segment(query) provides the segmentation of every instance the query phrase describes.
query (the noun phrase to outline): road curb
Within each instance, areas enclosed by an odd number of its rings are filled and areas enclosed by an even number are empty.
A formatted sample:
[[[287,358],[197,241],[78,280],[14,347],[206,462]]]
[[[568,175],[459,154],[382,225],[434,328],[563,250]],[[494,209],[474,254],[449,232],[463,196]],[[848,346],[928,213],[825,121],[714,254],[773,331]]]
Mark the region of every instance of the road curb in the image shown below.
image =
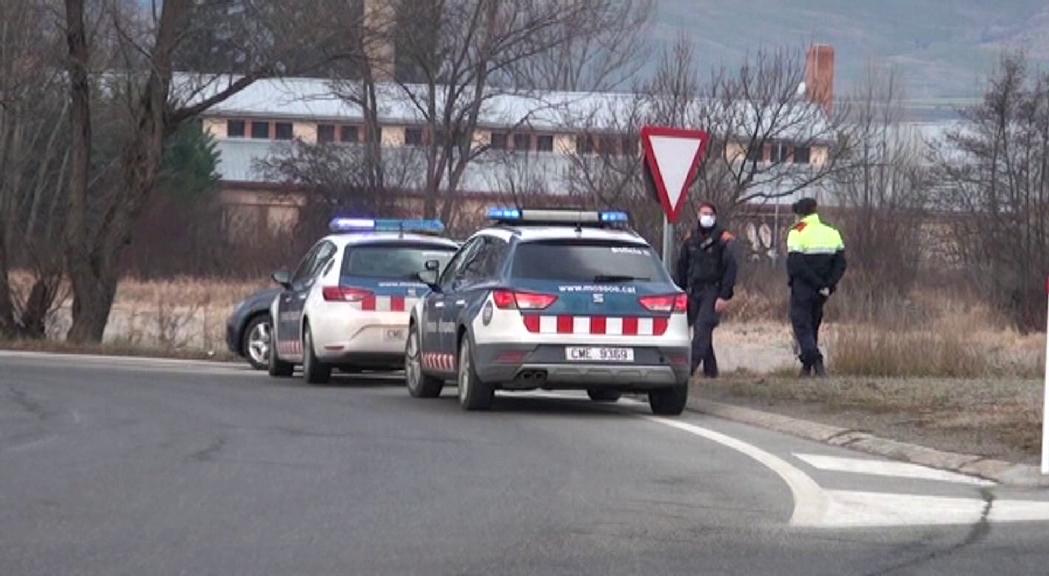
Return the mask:
[[[692,397],[688,403],[688,410],[780,432],[826,444],[843,447],[871,454],[990,480],[1005,485],[1032,488],[1049,488],[1049,478],[1042,477],[1037,467],[970,455],[938,450],[923,446],[878,437],[861,430],[848,429],[733,405]]]

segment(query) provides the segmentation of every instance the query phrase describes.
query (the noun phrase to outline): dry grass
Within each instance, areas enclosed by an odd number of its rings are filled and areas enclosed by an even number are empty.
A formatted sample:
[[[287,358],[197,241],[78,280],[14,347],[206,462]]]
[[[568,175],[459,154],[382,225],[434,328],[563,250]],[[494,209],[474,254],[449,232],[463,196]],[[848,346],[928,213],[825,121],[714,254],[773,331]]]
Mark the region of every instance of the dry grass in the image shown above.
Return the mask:
[[[698,393],[708,398],[820,421],[843,427],[868,431],[878,435],[950,450],[1018,461],[1031,460],[1039,454],[1040,446],[1042,381],[1018,378],[970,379],[903,378],[869,378],[855,377],[818,380],[771,376],[736,376],[715,381],[701,381]]]
[[[141,281],[130,279],[120,282],[104,338],[105,344],[124,350],[143,349],[152,353],[197,355],[211,353],[216,354],[225,349],[225,323],[235,304],[248,295],[267,286],[266,282],[237,282],[188,278],[180,278],[166,281]],[[70,302],[65,301],[47,327],[49,336],[52,340],[60,341],[71,323]]]

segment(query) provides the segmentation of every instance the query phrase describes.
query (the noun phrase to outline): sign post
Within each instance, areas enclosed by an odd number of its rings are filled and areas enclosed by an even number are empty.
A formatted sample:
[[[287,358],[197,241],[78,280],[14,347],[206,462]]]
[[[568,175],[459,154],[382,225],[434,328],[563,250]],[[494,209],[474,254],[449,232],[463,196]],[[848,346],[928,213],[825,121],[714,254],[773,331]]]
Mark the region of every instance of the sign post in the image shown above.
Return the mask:
[[[1045,387],[1043,393],[1043,419],[1042,442],[1041,469],[1042,475],[1049,475],[1049,314],[1047,314],[1047,320],[1045,372]],[[1049,295],[1049,279],[1047,279],[1046,288],[1047,295]],[[1049,298],[1047,298],[1047,306],[1049,306]]]
[[[663,261],[668,270],[672,268],[673,238],[673,225],[678,219],[680,211],[687,198],[689,188],[694,181],[705,156],[709,137],[704,131],[651,126],[644,126],[641,131],[646,181],[649,181],[663,209],[664,221],[662,244]]]

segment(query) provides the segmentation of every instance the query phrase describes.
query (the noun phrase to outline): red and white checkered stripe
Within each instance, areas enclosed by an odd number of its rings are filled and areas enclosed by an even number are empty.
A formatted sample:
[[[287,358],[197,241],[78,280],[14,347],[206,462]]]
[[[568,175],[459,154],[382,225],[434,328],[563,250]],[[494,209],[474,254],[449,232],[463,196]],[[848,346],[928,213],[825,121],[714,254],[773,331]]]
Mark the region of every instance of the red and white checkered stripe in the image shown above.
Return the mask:
[[[551,334],[602,335],[643,336],[662,336],[669,326],[669,317],[639,317],[635,316],[621,317],[594,316],[550,315],[529,314],[523,316],[524,324],[530,333]]]
[[[449,372],[454,372],[456,369],[456,360],[455,356],[450,354],[424,353],[422,356],[422,363],[426,369]]]
[[[400,296],[371,295],[358,302],[354,306],[363,311],[394,312],[404,312],[411,309],[419,299]]]
[[[277,346],[279,354],[287,356],[300,356],[303,352],[301,342],[297,340],[278,340]]]

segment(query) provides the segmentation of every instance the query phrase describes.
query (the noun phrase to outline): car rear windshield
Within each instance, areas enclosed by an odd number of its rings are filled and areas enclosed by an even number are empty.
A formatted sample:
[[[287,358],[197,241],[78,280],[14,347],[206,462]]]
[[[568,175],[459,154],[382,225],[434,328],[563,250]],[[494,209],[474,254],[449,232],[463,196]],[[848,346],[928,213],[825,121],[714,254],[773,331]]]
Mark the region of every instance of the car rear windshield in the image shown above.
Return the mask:
[[[563,241],[530,242],[519,245],[515,252],[512,268],[513,278],[525,279],[592,282],[666,281],[667,276],[659,260],[649,247],[628,243]]]
[[[416,280],[418,272],[423,271],[427,260],[439,260],[442,270],[455,252],[453,248],[438,245],[416,244],[407,244],[385,245],[363,245],[350,247],[343,261],[341,275],[346,276],[411,280]]]

